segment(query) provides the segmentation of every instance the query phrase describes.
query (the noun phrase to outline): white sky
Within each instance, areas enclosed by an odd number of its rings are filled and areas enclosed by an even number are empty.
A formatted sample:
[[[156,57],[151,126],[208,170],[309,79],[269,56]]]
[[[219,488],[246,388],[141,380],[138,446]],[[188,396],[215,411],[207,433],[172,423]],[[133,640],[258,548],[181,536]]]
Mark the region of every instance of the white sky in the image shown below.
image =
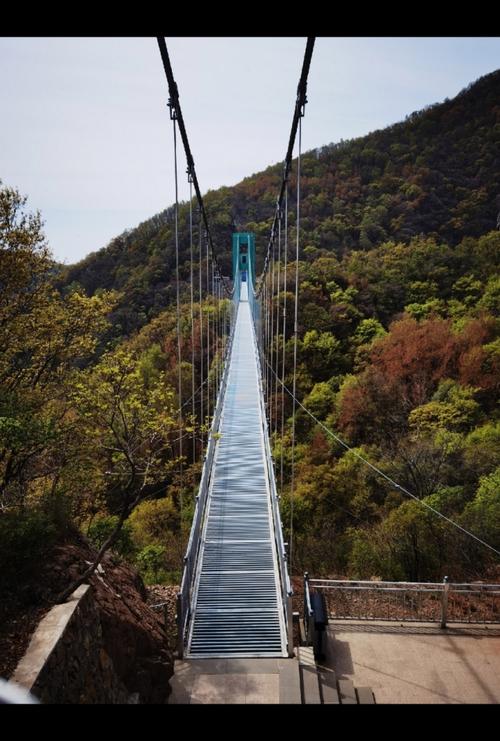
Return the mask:
[[[174,196],[171,121],[166,107],[168,89],[156,38],[0,38],[0,65],[2,84],[0,127],[0,179],[29,196],[29,209],[41,209],[49,242],[56,259],[71,263],[106,245],[110,239],[172,204]],[[232,184],[284,158],[306,38],[166,38],[201,190]],[[412,111],[454,96],[471,81],[500,67],[500,38],[321,38],[317,39],[310,69],[306,113],[303,123],[303,150],[358,136],[401,120]],[[180,164],[180,198],[186,200],[188,193],[183,155]]]

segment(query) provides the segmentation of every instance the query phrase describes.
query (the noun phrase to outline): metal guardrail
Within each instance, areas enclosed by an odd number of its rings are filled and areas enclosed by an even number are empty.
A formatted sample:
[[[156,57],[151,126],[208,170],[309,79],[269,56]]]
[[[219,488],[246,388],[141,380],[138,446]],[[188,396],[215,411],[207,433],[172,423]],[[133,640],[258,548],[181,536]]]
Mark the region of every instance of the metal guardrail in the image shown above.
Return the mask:
[[[310,587],[323,592],[328,606],[329,616],[333,619],[369,621],[374,620],[406,622],[438,622],[443,629],[451,623],[500,624],[500,584],[466,583],[449,583],[448,578],[444,577],[443,582],[432,583],[309,579],[305,574],[304,581],[304,620],[311,622],[312,614],[307,611],[306,598],[310,609]]]
[[[151,610],[159,612],[161,610],[163,617],[165,629],[169,628],[168,627],[168,608],[169,602],[163,602],[149,606]]]
[[[197,496],[190,535],[183,562],[183,573],[179,592],[177,594],[176,616],[178,632],[177,654],[181,660],[184,655],[184,648],[191,610],[191,603],[193,580],[196,569],[201,539],[200,534],[205,513],[205,508],[212,470],[212,466],[216,444],[215,434],[218,432],[229,372],[229,361],[235,332],[237,307],[235,303],[239,289],[239,282],[233,293],[233,311],[231,331],[225,350],[223,362],[224,370],[218,392],[216,405],[209,434],[209,440],[204,460],[198,495]]]
[[[304,624],[306,636],[306,641],[307,645],[314,645],[314,638],[315,640],[314,632],[315,628],[314,621],[314,613],[311,604],[308,573],[304,573],[304,591],[303,598],[304,596],[303,606]]]
[[[273,527],[278,559],[282,598],[285,614],[285,622],[287,634],[287,650],[290,657],[294,657],[293,642],[293,606],[292,602],[293,592],[287,568],[285,544],[283,538],[283,532],[275,479],[272,455],[270,445],[267,419],[263,400],[262,371],[259,354],[255,327],[252,323],[254,334],[254,344],[258,375],[259,393],[265,450],[267,473],[270,489],[273,520]],[[253,284],[249,283],[249,297],[253,290]]]

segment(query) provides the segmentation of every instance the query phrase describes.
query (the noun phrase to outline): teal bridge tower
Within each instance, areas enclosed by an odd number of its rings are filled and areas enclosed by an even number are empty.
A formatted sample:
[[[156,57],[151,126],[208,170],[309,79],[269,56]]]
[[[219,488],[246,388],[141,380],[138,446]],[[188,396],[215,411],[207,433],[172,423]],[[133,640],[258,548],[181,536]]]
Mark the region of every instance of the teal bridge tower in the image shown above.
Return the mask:
[[[241,282],[248,281],[248,275],[255,276],[255,235],[250,232],[240,232],[232,234],[232,257],[233,281],[239,273]]]

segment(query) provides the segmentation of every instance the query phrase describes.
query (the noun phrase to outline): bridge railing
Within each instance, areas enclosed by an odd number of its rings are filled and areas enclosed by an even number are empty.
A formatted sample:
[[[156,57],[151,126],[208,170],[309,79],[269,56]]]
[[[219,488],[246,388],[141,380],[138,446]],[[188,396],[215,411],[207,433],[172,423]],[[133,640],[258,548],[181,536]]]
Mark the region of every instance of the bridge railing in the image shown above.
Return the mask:
[[[226,345],[223,359],[224,367],[211,426],[208,438],[208,444],[205,454],[198,494],[196,498],[192,525],[183,563],[183,572],[180,589],[177,595],[177,603],[176,616],[178,631],[177,653],[179,658],[183,658],[185,645],[191,612],[192,592],[194,577],[196,570],[201,541],[201,533],[210,483],[216,444],[216,433],[218,432],[229,371],[229,359],[233,342],[236,323],[237,303],[233,300],[237,289],[239,297],[239,283],[235,281],[235,289],[233,293],[231,329],[228,341]]]
[[[259,338],[260,326],[260,307],[259,302],[255,294],[254,285],[255,287],[255,277],[253,274],[251,263],[248,269],[247,277],[248,285],[248,299],[250,307],[250,310],[253,321],[256,338]]]
[[[307,645],[314,645],[314,614],[311,603],[308,574],[306,573],[304,577],[303,604],[303,616]]]
[[[438,622],[443,629],[450,623],[493,624],[500,624],[500,584],[466,583],[450,583],[446,576],[441,583],[415,582],[363,581],[316,579],[304,579],[304,592],[314,589],[320,591],[324,594],[328,609],[330,619],[366,621],[372,620],[406,622]]]
[[[277,552],[281,591],[287,635],[288,654],[291,658],[294,654],[293,649],[293,611],[292,600],[293,592],[287,568],[285,544],[283,538],[283,531],[275,480],[273,462],[269,439],[266,413],[265,413],[261,363],[259,355],[259,347],[257,339],[258,333],[256,322],[259,318],[259,309],[258,302],[255,296],[253,286],[253,276],[249,270],[249,279],[248,292],[251,312],[253,320],[254,338],[254,345],[257,363],[259,394],[265,451],[265,456],[268,482],[269,481],[274,534]]]

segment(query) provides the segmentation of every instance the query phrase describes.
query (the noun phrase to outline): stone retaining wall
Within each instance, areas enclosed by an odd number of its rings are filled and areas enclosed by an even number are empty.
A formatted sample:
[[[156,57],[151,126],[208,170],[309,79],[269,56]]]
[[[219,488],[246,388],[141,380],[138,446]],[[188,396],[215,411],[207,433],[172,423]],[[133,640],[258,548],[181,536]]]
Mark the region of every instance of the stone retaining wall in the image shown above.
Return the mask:
[[[111,659],[103,647],[101,624],[98,609],[92,597],[92,588],[88,585],[82,585],[74,592],[66,603],[54,606],[40,623],[30,642],[27,652],[18,665],[11,680],[28,690],[43,703],[98,704],[131,702],[129,694],[117,675]]]

